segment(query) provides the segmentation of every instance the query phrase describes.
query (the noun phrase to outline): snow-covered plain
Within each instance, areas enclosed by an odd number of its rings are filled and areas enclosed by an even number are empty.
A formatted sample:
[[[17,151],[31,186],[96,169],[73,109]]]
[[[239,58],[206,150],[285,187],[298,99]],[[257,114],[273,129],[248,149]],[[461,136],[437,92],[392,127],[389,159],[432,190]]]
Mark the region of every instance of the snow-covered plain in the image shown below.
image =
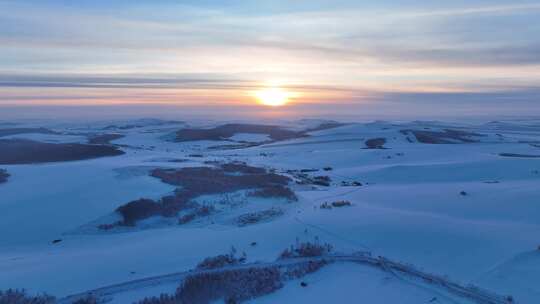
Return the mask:
[[[115,130],[126,137],[112,141],[126,151],[124,155],[90,160],[32,165],[4,165],[11,177],[0,188],[0,289],[25,288],[31,292],[46,292],[59,297],[121,282],[191,269],[205,257],[227,252],[231,246],[246,252],[249,261],[273,261],[283,249],[299,240],[312,240],[316,237],[335,246],[338,252],[370,251],[374,254],[413,264],[425,271],[448,276],[465,284],[471,283],[503,295],[512,294],[518,303],[538,303],[540,299],[540,238],[540,159],[526,156],[540,155],[540,125],[535,121],[507,121],[476,125],[427,122],[393,123],[389,122],[357,123],[311,133],[309,137],[269,143],[243,149],[219,150],[206,148],[228,144],[231,140],[256,142],[265,141],[266,136],[241,134],[226,141],[172,142],[170,134],[182,126],[153,123],[149,126]],[[258,224],[238,227],[227,218],[241,211],[251,211],[260,201],[248,201],[249,205],[216,218],[191,225],[157,226],[153,229],[132,229],[126,232],[87,233],[81,228],[111,214],[118,206],[141,197],[158,198],[171,192],[175,188],[145,174],[145,167],[179,167],[198,166],[213,161],[244,161],[251,165],[275,169],[278,173],[287,174],[287,170],[319,169],[309,175],[325,175],[333,179],[330,186],[292,186],[300,200],[287,206],[282,216]],[[298,281],[291,281],[276,293],[256,299],[251,303],[327,303],[331,300],[340,303],[427,303],[436,296],[438,303],[448,303],[435,290],[425,289],[391,278],[382,271],[358,265],[338,264],[329,266]],[[435,131],[452,129],[482,134],[473,143],[437,144],[421,143],[400,130]],[[118,295],[112,298],[113,303],[128,303],[142,297],[176,289],[168,285]],[[322,203],[348,199],[353,206],[328,210],[319,208]],[[385,149],[366,149],[365,141],[372,138],[386,138]],[[44,140],[81,142],[81,137],[55,135]],[[512,153],[523,157],[504,157],[499,153]],[[361,182],[363,186],[346,186],[351,181]],[[100,129],[85,128],[85,132],[97,133]],[[299,281],[307,281],[308,287],[299,287]],[[274,205],[284,205],[283,201],[277,199]],[[464,298],[450,301],[467,303]],[[52,244],[56,238],[63,241]]]

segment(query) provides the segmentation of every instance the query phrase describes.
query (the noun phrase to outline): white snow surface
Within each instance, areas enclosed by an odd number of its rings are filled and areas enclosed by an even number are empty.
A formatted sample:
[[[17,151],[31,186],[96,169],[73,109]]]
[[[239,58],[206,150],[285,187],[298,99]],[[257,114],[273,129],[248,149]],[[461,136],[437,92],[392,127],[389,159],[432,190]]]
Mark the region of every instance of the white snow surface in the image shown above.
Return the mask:
[[[0,165],[11,174],[8,182],[0,186],[0,289],[25,288],[31,293],[46,292],[59,297],[130,280],[191,269],[205,257],[226,253],[231,246],[246,252],[250,261],[271,261],[297,240],[313,240],[315,236],[342,252],[365,250],[397,260],[411,263],[425,271],[446,275],[465,284],[471,283],[504,295],[512,294],[518,303],[540,303],[540,250],[536,250],[540,242],[540,158],[500,157],[499,153],[540,155],[540,125],[521,121],[479,125],[415,122],[400,124],[388,122],[358,123],[312,133],[309,137],[235,150],[207,150],[217,142],[191,142],[177,143],[165,140],[172,128],[154,129],[146,128],[120,131],[127,136],[113,142],[128,153],[120,156],[81,161],[32,165]],[[277,169],[277,173],[292,169],[321,169],[310,175],[327,175],[333,180],[330,187],[293,187],[300,200],[287,206],[285,214],[270,221],[242,227],[231,224],[230,216],[260,208],[236,209],[211,221],[185,226],[170,225],[121,233],[84,234],[72,232],[98,219],[111,215],[118,206],[142,197],[157,198],[169,194],[175,188],[147,175],[140,168],[200,166],[209,161],[245,161],[251,165]],[[276,293],[253,300],[249,303],[426,303],[438,296],[437,303],[447,303],[433,290],[427,290],[397,280],[378,270],[358,265],[335,264],[288,284]],[[449,128],[486,134],[479,142],[463,144],[425,144],[408,141],[399,129],[438,130]],[[174,286],[158,286],[113,298],[113,303],[129,303],[143,297],[175,290]],[[318,208],[322,202],[348,199],[354,206],[326,210]],[[365,149],[365,139],[386,137],[385,149]],[[341,186],[341,181],[360,181],[361,187]],[[168,159],[187,159],[187,162],[169,162]],[[299,286],[300,280],[309,283],[305,288]],[[62,239],[61,243],[51,244],[53,239]],[[202,158],[191,156],[202,153]]]

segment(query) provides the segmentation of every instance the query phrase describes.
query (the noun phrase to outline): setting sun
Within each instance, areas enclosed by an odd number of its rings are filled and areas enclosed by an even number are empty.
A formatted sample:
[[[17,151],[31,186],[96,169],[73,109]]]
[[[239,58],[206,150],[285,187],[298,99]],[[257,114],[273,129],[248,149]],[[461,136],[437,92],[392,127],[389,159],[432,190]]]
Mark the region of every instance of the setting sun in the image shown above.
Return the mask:
[[[258,100],[260,104],[271,106],[282,106],[288,103],[291,97],[291,93],[285,91],[279,88],[272,88],[270,89],[265,89],[255,92],[255,96]]]

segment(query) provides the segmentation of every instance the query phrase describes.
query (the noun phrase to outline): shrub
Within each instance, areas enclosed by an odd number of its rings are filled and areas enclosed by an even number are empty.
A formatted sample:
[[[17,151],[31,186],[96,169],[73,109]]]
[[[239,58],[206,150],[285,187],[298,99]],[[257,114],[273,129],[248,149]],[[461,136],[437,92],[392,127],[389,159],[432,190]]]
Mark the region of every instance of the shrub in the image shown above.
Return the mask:
[[[239,257],[236,256],[236,249],[232,246],[230,253],[206,258],[196,266],[196,269],[211,269],[220,268],[231,265],[237,265],[246,262],[246,254],[244,253]]]
[[[9,289],[5,291],[0,291],[0,304],[51,304],[55,302],[55,298],[51,296],[45,294],[34,296],[28,296],[25,290]]]
[[[5,169],[0,169],[0,183],[6,182],[9,176],[10,176]]]
[[[199,207],[198,207],[193,211],[187,214],[180,217],[178,223],[181,224],[185,224],[189,222],[190,222],[198,217],[202,217],[207,216],[214,212],[215,210],[214,206],[208,205],[204,205]]]
[[[330,184],[331,180],[329,176],[315,176],[313,179],[313,184],[323,186],[330,186]]]
[[[338,201],[332,202],[332,206],[335,207],[339,207],[350,206],[352,205],[350,201],[342,200],[343,201]]]
[[[176,299],[175,295],[162,294],[158,297],[155,297],[145,298],[137,303],[138,304],[183,304]]]
[[[284,279],[297,279],[302,277],[306,275],[317,271],[327,264],[327,262],[323,260],[319,260],[321,261],[309,261],[296,266],[290,267],[286,269],[287,270],[283,272],[282,277]]]
[[[327,202],[325,202],[321,204],[320,207],[322,209],[332,209],[332,206]]]
[[[371,138],[373,139],[368,139],[365,143],[368,149],[384,149],[384,144],[386,143],[386,139],[384,138]]]
[[[118,223],[110,224],[102,224],[98,225],[98,229],[103,230],[109,230],[113,229],[116,225],[120,225],[122,223],[116,222]]]
[[[269,198],[282,197],[292,201],[297,201],[298,199],[294,192],[289,188],[285,186],[279,185],[275,185],[271,186],[265,187],[264,188],[253,191],[249,193],[250,196],[266,198]]]
[[[248,213],[239,216],[237,220],[237,222],[239,226],[243,226],[257,223],[261,221],[270,219],[279,216],[283,214],[283,210],[282,210],[278,208],[272,208],[270,209],[256,212]]]
[[[120,207],[115,210],[123,216],[123,220],[122,224],[128,226],[134,226],[137,220],[144,219],[150,217],[159,213],[161,208],[159,204],[152,200],[148,199],[141,199],[132,201]]]
[[[98,304],[98,300],[95,296],[91,295],[89,295],[85,297],[78,300],[72,303],[75,304]]]
[[[297,257],[312,257],[323,256],[329,254],[333,250],[333,246],[327,243],[323,244],[319,244],[317,240],[314,243],[310,242],[299,243],[294,246],[291,246],[291,248],[285,249],[280,255],[280,259],[283,259]]]

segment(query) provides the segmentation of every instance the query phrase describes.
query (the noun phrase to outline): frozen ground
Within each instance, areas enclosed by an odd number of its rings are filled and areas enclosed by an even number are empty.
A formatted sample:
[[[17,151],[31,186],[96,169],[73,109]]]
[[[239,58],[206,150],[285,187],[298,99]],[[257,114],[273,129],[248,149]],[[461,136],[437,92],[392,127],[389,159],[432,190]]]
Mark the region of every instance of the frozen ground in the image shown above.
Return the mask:
[[[104,122],[96,126],[42,125],[63,133],[83,130],[89,133],[108,133],[102,129],[114,124],[114,132],[126,136],[113,142],[127,154],[91,160],[30,165],[1,165],[11,176],[0,187],[0,289],[25,288],[32,292],[47,292],[59,297],[134,279],[188,270],[205,257],[227,252],[231,246],[247,253],[249,261],[271,261],[297,239],[310,240],[316,237],[333,244],[340,252],[365,251],[413,264],[425,271],[446,275],[465,284],[471,283],[504,295],[512,294],[518,303],[536,303],[540,301],[540,251],[536,249],[540,243],[540,158],[504,157],[499,153],[540,155],[540,124],[535,121],[506,121],[476,125],[429,122],[352,124],[310,133],[310,137],[281,141],[243,149],[209,150],[211,146],[231,144],[227,141],[173,142],[170,135],[183,124],[144,120],[136,122]],[[81,233],[81,228],[112,213],[118,206],[142,197],[158,198],[172,192],[173,187],[147,175],[145,167],[184,167],[205,165],[205,161],[242,161],[294,177],[288,170],[315,169],[309,176],[326,175],[332,179],[330,186],[298,185],[293,187],[300,201],[288,205],[283,215],[258,224],[239,227],[230,223],[231,216],[258,209],[258,200],[209,220],[186,226],[157,226],[153,229],[135,229],[121,233]],[[276,293],[256,299],[251,303],[326,303],[325,298],[342,303],[426,303],[437,296],[437,303],[446,303],[436,292],[398,281],[381,271],[357,265],[335,264],[297,281],[292,281]],[[426,144],[401,131],[410,129],[437,132],[450,129],[479,134],[472,143]],[[113,299],[114,303],[127,303],[145,296],[175,289],[168,285],[121,295]],[[79,135],[27,135],[36,140],[63,142],[84,142]],[[319,208],[322,203],[348,199],[353,206],[328,210]],[[385,149],[366,149],[365,141],[372,138],[386,138]],[[236,134],[234,140],[259,142],[265,140],[264,135]],[[299,131],[315,122],[288,123]],[[362,182],[362,186],[345,186],[352,181]],[[307,288],[298,286],[301,280],[308,282]],[[284,201],[276,200],[274,205],[282,205]]]

